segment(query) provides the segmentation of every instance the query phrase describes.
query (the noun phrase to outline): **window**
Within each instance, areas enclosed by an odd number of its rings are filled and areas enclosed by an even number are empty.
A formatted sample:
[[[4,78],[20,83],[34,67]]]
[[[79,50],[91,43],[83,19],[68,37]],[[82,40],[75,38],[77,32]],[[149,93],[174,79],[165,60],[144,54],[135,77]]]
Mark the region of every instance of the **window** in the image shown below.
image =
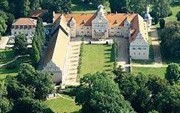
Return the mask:
[[[140,50],[141,50],[141,48],[137,48]]]
[[[133,50],[136,50],[134,47]]]

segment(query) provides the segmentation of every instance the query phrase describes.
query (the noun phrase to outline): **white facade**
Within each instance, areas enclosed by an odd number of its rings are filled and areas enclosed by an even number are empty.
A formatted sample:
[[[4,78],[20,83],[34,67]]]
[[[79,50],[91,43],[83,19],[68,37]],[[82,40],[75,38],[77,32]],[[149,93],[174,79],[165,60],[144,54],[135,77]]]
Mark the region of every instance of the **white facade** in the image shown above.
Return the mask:
[[[143,37],[141,33],[138,33],[138,35],[135,40],[130,43],[130,48],[129,49],[131,58],[133,59],[148,60],[149,58],[149,45],[145,39]]]
[[[149,29],[152,23],[152,19],[147,10],[147,12],[146,17],[147,15],[146,19],[143,19],[140,15],[136,14],[121,14],[117,13],[113,14],[107,14],[104,10],[104,6],[100,5],[97,12],[93,15],[88,16],[88,14],[84,14],[74,15],[72,13],[71,19],[67,20],[69,24],[68,25],[70,28],[70,33],[71,37],[84,36],[92,37],[94,39],[106,39],[110,37],[123,37],[130,40],[129,41],[130,45],[129,49],[129,53],[132,59],[145,59],[145,60],[149,59],[149,53],[148,34],[148,27]]]
[[[92,22],[92,38],[97,39],[107,39],[109,37],[108,32],[108,21],[105,16],[104,13],[105,13],[103,9],[104,8],[101,4],[98,8],[99,8],[97,14],[95,18]]]
[[[147,22],[148,30],[149,32],[150,30],[150,28],[152,24],[152,19],[153,19],[149,13],[149,7],[147,7],[147,9],[146,13],[144,17],[144,21]]]
[[[26,36],[28,43],[32,43],[32,40],[35,33],[35,27],[31,26],[14,26],[11,30],[11,34],[12,40],[11,38],[11,43],[14,43],[14,39],[17,35],[22,34],[24,34]]]
[[[30,43],[31,45],[33,37],[34,36],[37,22],[37,20],[29,18],[20,18],[16,20],[12,25],[11,33],[11,37],[9,42],[12,43],[14,43],[14,39],[17,35],[22,34],[24,34],[26,36],[28,43]]]

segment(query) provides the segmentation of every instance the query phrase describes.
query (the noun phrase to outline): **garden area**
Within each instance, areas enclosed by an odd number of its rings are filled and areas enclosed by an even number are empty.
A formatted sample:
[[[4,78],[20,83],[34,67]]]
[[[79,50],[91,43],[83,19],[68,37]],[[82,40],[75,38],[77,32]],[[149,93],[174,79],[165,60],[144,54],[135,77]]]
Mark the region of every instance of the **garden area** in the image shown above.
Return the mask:
[[[16,59],[16,60],[9,64],[0,68],[0,80],[2,80],[8,75],[14,76],[18,73],[19,67],[21,63],[31,63],[30,57],[28,56],[22,56],[24,57],[20,57]],[[10,61],[11,61],[15,58],[15,54],[13,50],[9,49],[10,50],[0,50],[0,65],[7,63]]]
[[[108,73],[111,73],[113,68],[114,56],[112,50],[112,45],[83,45],[82,59],[80,69],[80,74],[79,72],[80,78],[82,78],[84,74],[90,73],[94,73],[98,71],[104,72],[102,71],[104,71]]]
[[[172,5],[171,7],[172,15],[166,18],[165,17],[166,22],[175,21],[177,20],[176,15],[178,12],[179,10],[180,12],[180,5],[174,5],[176,6]]]
[[[132,73],[135,74],[142,73],[144,75],[156,75],[163,78],[165,77],[166,69],[166,67],[157,68],[147,67],[132,67]]]

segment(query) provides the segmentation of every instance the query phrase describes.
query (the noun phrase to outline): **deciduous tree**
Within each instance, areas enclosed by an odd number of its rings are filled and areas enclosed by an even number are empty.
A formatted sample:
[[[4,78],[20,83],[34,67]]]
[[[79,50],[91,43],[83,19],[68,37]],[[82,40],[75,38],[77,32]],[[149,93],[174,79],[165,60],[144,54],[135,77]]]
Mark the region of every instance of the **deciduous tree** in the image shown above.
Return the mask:
[[[172,85],[173,83],[174,82],[178,82],[179,81],[180,83],[180,68],[179,64],[173,63],[169,65],[168,66],[166,72],[165,77]]]
[[[119,90],[117,86],[112,79],[113,78],[107,77],[109,76],[103,73],[97,73],[93,75],[89,74],[82,78],[80,82],[81,83],[78,89],[77,94],[75,100],[78,103],[76,104],[82,105],[82,111],[86,113],[108,113],[106,112],[115,113],[123,113],[125,112],[132,113],[134,112],[132,108],[128,102],[123,99],[125,98],[121,95]]]
[[[180,30],[180,22],[170,22],[172,23],[167,23],[164,29],[160,31],[162,32],[160,34],[161,40],[161,44],[160,42],[161,48],[161,50],[162,56],[166,58],[167,59],[179,59],[180,57],[180,32],[179,28]]]
[[[27,54],[27,48],[28,44],[26,36],[24,34],[20,34],[15,37],[15,42],[13,48],[14,49],[16,54],[18,55],[22,55]]]

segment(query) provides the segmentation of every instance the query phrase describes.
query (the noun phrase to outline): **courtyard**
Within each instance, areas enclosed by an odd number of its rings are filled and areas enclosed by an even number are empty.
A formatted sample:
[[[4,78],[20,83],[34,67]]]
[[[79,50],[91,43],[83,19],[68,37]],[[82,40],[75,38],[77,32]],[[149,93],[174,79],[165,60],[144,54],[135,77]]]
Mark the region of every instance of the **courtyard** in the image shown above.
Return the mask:
[[[82,63],[80,67],[81,67],[80,69],[79,78],[82,78],[84,74],[90,73],[94,73],[98,71],[110,73],[112,72],[114,59],[114,54],[112,52],[112,45],[83,45],[82,59]]]

